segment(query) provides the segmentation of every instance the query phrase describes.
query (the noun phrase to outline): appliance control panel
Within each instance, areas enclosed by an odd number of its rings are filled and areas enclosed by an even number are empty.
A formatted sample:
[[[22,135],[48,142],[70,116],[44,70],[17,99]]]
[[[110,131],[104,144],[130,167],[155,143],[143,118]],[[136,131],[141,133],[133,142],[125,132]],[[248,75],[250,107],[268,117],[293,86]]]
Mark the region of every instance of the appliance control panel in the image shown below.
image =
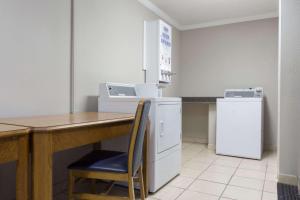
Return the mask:
[[[257,88],[240,89],[226,89],[224,93],[224,97],[227,98],[262,98],[263,96],[263,88],[261,87],[255,87]]]

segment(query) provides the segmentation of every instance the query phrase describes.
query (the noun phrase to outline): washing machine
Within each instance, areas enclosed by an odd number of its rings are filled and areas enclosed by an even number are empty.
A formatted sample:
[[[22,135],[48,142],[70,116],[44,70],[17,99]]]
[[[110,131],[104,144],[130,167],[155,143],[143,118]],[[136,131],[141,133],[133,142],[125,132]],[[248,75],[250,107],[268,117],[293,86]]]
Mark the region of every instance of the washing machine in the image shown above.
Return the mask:
[[[248,89],[225,90],[224,98],[217,99],[217,117],[216,140],[216,154],[241,157],[255,159],[261,159],[263,150],[263,92],[262,88],[257,88],[253,89],[252,88]]]
[[[138,103],[141,98],[146,98],[151,100],[151,106],[149,115],[150,125],[148,164],[149,180],[149,191],[154,192],[163,186],[180,173],[181,167],[182,127],[182,119],[181,98],[171,97],[160,97],[160,92],[156,84],[131,84],[109,83],[100,84],[99,95],[98,110],[101,112],[112,112],[135,113]],[[125,136],[117,139],[102,142],[101,144],[103,149],[123,151],[128,151],[129,137]]]

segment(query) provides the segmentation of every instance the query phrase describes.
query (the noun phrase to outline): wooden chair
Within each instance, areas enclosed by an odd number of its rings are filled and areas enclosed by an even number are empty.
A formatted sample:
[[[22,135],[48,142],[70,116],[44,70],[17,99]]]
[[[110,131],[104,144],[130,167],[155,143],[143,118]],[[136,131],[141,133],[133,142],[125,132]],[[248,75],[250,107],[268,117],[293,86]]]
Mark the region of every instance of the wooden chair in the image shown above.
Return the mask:
[[[78,199],[91,200],[89,199],[98,200],[103,200],[126,199],[135,200],[134,186],[134,182],[138,180],[140,187],[141,199],[145,199],[145,195],[142,170],[142,165],[143,145],[146,128],[151,102],[147,100],[141,100],[138,105],[134,120],[130,139],[130,143],[128,153],[102,150],[96,150],[85,156],[83,158],[69,166],[69,200]],[[82,178],[98,180],[111,180],[112,184],[108,188],[107,192],[101,194],[77,193],[73,193],[75,178]],[[113,186],[114,181],[128,182],[128,187],[129,197],[109,196],[108,195]]]

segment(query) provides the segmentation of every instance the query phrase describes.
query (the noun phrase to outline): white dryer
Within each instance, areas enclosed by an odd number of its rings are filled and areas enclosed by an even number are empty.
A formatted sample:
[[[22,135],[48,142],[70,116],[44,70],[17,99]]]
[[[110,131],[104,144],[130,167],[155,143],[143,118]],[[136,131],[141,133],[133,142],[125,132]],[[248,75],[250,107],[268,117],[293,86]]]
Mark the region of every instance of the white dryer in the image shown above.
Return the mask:
[[[114,112],[135,113],[138,102],[141,98],[146,98],[151,99],[151,107],[149,117],[151,125],[150,129],[148,162],[149,176],[149,191],[154,192],[180,173],[181,165],[181,151],[182,143],[181,136],[182,132],[181,115],[181,98],[174,98],[158,97],[159,92],[155,84],[127,84],[105,83],[100,85],[98,108],[99,111],[104,112]],[[129,137],[123,137],[116,140],[108,141],[102,143],[102,148],[106,149],[122,151],[126,151],[128,148]]]
[[[255,88],[257,89],[235,90],[225,90],[225,97],[217,100],[217,118],[216,149],[216,153],[218,154],[241,157],[256,159],[261,159],[263,150],[263,94],[261,88]]]

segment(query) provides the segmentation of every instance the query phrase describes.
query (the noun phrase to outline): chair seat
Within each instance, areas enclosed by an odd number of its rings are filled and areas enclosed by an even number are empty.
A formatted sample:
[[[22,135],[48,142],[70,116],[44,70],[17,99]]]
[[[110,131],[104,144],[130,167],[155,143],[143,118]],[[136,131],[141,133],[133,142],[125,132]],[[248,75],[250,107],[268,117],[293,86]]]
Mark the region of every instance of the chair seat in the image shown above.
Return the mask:
[[[68,168],[72,170],[78,170],[97,171],[113,172],[122,173],[128,173],[128,154],[123,152],[112,151],[100,150],[96,150],[98,151],[93,151],[74,163],[71,164]]]

